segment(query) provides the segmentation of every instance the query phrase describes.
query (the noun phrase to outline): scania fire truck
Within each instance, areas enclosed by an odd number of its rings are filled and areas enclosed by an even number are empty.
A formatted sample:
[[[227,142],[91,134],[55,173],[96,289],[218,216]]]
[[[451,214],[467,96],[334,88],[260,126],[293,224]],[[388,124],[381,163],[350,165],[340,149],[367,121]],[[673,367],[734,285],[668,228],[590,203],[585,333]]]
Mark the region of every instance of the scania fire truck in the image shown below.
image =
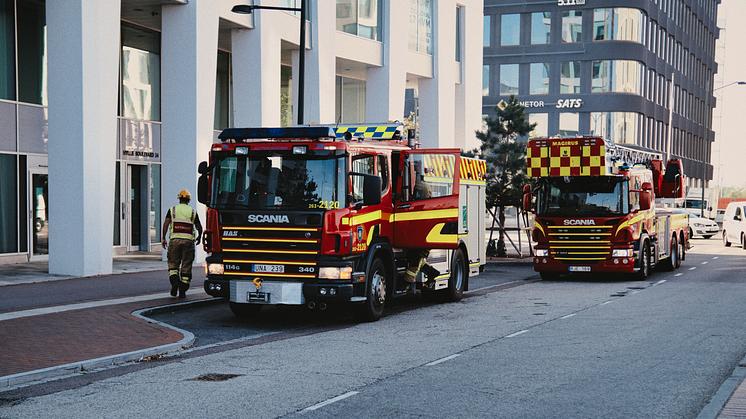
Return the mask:
[[[419,149],[400,123],[359,126],[303,126],[283,128],[230,128],[220,132],[219,141],[211,146],[209,162],[202,162],[199,167],[198,200],[207,206],[203,246],[207,253],[205,290],[209,294],[227,299],[233,313],[239,316],[255,315],[264,305],[303,305],[324,310],[330,304],[352,304],[359,320],[374,321],[381,317],[385,303],[396,297],[414,293],[456,301],[468,287],[469,276],[477,276],[486,263],[484,233],[485,161],[462,157],[459,149]],[[414,260],[416,278],[405,277]],[[425,261],[430,266],[429,275],[420,271]]]
[[[618,144],[596,137],[556,138],[529,140],[527,147],[528,174],[536,178],[534,189],[527,185],[524,189],[523,208],[530,209],[535,196],[533,239],[536,243],[533,265],[543,279],[553,279],[564,273],[583,272],[615,272],[632,274],[639,280],[645,280],[653,267],[660,265],[672,270],[680,266],[688,247],[688,214],[672,211],[673,207],[684,205],[684,177],[681,163],[677,160],[669,160],[664,170],[660,155],[640,148]]]

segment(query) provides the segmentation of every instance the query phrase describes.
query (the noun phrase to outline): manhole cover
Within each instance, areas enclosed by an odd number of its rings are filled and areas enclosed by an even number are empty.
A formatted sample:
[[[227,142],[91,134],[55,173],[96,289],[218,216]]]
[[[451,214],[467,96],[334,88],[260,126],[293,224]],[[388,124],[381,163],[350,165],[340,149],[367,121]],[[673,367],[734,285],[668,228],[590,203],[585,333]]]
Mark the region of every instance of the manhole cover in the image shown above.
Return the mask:
[[[226,381],[233,378],[241,376],[236,374],[225,374],[211,373],[209,374],[205,374],[189,380],[192,381],[204,381],[213,382]]]

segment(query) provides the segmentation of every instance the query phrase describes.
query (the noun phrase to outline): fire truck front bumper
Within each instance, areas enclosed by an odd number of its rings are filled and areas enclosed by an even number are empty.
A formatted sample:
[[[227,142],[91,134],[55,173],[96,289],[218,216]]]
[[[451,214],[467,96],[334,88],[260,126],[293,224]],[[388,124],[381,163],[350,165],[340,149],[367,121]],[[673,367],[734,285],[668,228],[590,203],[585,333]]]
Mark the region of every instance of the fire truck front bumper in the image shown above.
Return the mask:
[[[348,283],[310,283],[296,282],[262,281],[259,287],[251,280],[205,279],[204,286],[206,293],[212,296],[226,298],[233,302],[243,303],[301,305],[311,303],[353,303],[365,301],[364,288]]]
[[[536,272],[552,272],[563,273],[584,272],[588,273],[599,272],[607,272],[632,273],[637,271],[636,262],[635,257],[619,257],[596,261],[587,264],[579,261],[574,261],[570,263],[546,257],[534,257],[534,261],[533,265]]]

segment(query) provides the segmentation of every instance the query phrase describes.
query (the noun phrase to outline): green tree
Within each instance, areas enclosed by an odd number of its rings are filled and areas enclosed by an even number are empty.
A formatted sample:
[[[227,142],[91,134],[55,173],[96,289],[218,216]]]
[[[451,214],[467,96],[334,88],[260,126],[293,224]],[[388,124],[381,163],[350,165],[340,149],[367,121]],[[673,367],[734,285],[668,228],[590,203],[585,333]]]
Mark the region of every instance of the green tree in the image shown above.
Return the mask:
[[[742,186],[737,186],[723,187],[721,190],[721,197],[726,198],[746,198],[746,185]]]
[[[519,135],[526,136],[538,125],[529,123],[524,108],[512,94],[505,106],[498,104],[495,108],[495,117],[487,116],[483,119],[486,124],[486,131],[477,131],[476,136],[482,143],[480,147],[480,153],[487,163],[486,184],[486,205],[487,209],[496,208],[498,212],[498,219],[501,225],[505,226],[505,218],[504,207],[509,206],[520,206],[523,193],[522,189],[530,180],[526,173],[526,143],[517,141]],[[505,257],[504,231],[500,230],[499,239],[496,249],[497,256]]]

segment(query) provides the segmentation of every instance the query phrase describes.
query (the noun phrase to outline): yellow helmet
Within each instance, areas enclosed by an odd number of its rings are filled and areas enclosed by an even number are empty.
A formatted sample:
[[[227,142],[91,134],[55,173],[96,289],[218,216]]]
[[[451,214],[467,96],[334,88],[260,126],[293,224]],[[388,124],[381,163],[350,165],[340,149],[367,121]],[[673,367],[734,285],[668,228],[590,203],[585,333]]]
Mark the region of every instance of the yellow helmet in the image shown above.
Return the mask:
[[[184,198],[190,200],[191,200],[191,197],[189,191],[185,190],[183,190],[178,194],[178,198],[180,199]]]

